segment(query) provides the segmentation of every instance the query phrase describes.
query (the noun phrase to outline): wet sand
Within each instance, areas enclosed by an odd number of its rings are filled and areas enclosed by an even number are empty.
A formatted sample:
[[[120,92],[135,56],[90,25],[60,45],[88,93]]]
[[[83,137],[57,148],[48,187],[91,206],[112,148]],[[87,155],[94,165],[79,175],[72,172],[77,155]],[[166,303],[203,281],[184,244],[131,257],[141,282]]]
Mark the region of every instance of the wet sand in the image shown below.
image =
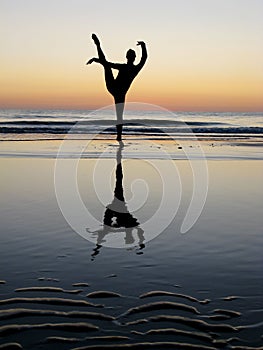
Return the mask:
[[[144,230],[144,241],[140,240],[135,231],[126,242],[123,231],[106,235],[100,243],[96,245],[97,235],[93,229],[93,241],[85,240],[70,227],[59,209],[54,188],[54,158],[41,156],[7,157],[1,158],[1,177],[0,294],[0,321],[1,349],[127,349],[261,349],[263,345],[262,298],[263,291],[262,274],[262,215],[263,193],[262,182],[263,168],[261,160],[253,160],[248,157],[226,157],[218,156],[208,160],[209,188],[206,203],[199,219],[187,233],[181,235],[180,228],[191,198],[193,186],[192,171],[187,159],[174,159],[182,185],[182,194],[179,207],[170,224],[153,240],[148,239],[156,226],[144,225],[156,212],[162,196],[161,178],[146,159],[129,159],[124,147],[124,155],[122,163],[124,195],[128,205]],[[115,147],[108,159],[100,159],[100,168],[110,170],[110,176],[106,171],[100,173],[98,194],[93,190],[91,178],[98,159],[88,157],[80,160],[78,168],[78,188],[83,201],[96,220],[102,224],[105,207],[112,199],[115,182]],[[144,202],[145,191],[142,187],[132,187],[136,178],[142,178],[148,185],[148,195]],[[117,242],[112,237],[118,234],[125,243],[123,248],[110,248],[108,243]],[[172,160],[158,160],[159,170]],[[143,197],[141,202],[132,202],[139,194]],[[215,152],[213,146],[213,152],[219,154],[223,147],[218,145]],[[99,143],[96,148],[105,147]],[[111,190],[105,192],[108,184]]]

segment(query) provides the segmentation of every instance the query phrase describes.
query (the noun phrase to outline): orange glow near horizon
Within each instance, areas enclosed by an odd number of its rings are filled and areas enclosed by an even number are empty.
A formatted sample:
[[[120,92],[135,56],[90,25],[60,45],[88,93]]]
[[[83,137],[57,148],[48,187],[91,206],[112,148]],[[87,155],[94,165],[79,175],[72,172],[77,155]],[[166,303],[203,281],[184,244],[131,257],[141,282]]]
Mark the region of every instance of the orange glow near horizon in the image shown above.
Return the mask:
[[[263,84],[252,77],[244,77],[228,78],[203,76],[190,78],[184,78],[178,75],[174,72],[175,77],[171,81],[151,78],[142,71],[140,76],[136,78],[127,96],[127,102],[138,102],[159,105],[165,108],[173,110],[191,111],[195,110],[210,111],[263,111],[262,97]],[[113,103],[113,99],[106,89],[103,78],[101,67],[97,67],[91,76],[88,74],[88,70],[83,72],[83,76],[78,78],[60,76],[54,73],[48,77],[39,75],[30,77],[28,76],[20,80],[7,81],[0,88],[0,104],[2,108],[40,108],[47,109],[51,108],[66,109],[95,109],[104,107]]]
[[[211,77],[201,77],[194,79],[184,79],[179,76],[167,84],[159,79],[157,85],[155,79],[149,77],[145,77],[142,71],[141,76],[136,79],[127,96],[127,101],[132,102],[139,102],[159,105],[172,110],[230,110],[259,111],[263,110],[262,99],[263,84],[248,77],[236,79],[223,79],[219,77],[216,80]],[[83,72],[83,77],[76,79],[69,78],[65,79],[61,76],[52,75],[48,79],[39,75],[30,79],[28,75],[24,80],[15,80],[10,84],[4,82],[2,86],[0,96],[0,105],[4,108],[60,108],[87,109],[100,108],[113,103],[112,97],[108,93],[105,88],[102,75],[98,69],[96,76],[92,79],[88,76],[88,72]]]

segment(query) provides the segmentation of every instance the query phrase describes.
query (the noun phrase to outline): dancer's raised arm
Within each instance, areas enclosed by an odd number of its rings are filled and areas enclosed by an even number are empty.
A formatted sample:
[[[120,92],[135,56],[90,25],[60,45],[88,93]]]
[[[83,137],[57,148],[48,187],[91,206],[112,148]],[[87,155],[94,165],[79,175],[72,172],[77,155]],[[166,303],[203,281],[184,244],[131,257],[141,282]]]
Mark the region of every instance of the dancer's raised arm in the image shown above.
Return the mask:
[[[146,44],[142,41],[138,41],[137,44],[139,46],[141,46],[142,52],[142,54],[141,59],[138,65],[137,66],[139,69],[140,71],[144,65],[147,59],[147,53]]]

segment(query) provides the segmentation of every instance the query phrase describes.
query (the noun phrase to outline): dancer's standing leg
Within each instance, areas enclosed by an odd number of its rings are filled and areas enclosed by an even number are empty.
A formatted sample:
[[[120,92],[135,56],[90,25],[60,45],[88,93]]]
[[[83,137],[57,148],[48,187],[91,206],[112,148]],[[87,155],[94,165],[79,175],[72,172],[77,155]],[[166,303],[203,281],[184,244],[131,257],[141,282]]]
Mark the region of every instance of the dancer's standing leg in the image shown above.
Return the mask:
[[[123,97],[119,97],[114,96],[116,112],[117,119],[117,123],[116,127],[117,131],[117,139],[118,141],[122,141],[122,137],[123,121],[123,115],[125,103],[125,96]]]

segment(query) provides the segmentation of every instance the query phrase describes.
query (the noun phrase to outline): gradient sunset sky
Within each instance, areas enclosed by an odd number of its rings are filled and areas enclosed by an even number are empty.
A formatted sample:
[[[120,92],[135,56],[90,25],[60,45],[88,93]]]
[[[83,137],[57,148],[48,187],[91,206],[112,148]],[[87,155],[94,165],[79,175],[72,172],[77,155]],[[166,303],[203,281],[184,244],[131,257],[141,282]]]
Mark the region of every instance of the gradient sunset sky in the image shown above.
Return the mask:
[[[157,104],[173,110],[212,111],[263,111],[263,0],[164,0],[160,1],[140,0],[127,1],[113,0],[0,0],[0,27],[1,63],[0,108],[61,108],[84,109],[103,107],[113,102],[105,87],[102,68],[98,65],[86,66],[85,62],[97,53],[90,37],[93,32],[99,36],[108,60],[115,62],[124,62],[127,49],[134,48],[139,56],[140,48],[136,46],[136,40],[145,40],[149,54],[146,65],[134,82],[127,96],[127,101]]]

